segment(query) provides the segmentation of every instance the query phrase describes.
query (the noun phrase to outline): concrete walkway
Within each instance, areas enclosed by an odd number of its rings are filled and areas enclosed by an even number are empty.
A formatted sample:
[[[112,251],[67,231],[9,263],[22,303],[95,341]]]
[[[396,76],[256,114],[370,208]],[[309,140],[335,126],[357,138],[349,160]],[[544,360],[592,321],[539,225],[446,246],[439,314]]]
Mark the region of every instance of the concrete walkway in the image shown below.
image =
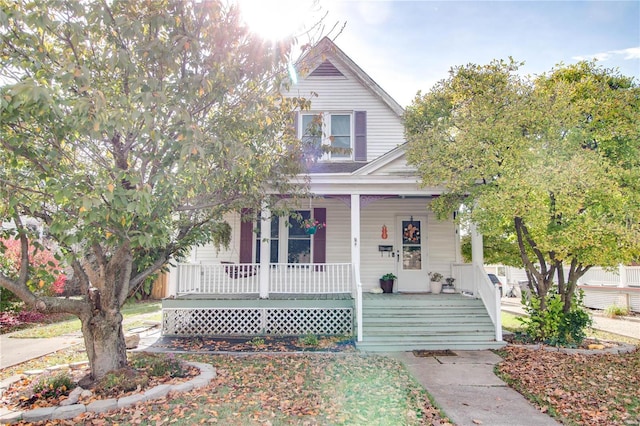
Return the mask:
[[[39,338],[14,338],[9,334],[2,334],[0,337],[0,369],[3,369],[36,358],[58,351],[83,342],[83,337],[79,334],[75,334],[45,339]]]
[[[457,356],[443,356],[417,357],[411,352],[390,353],[389,355],[403,362],[411,373],[428,392],[453,423],[459,426],[476,425],[509,426],[534,426],[559,425],[555,420],[533,407],[521,394],[510,388],[493,373],[494,365],[502,360],[499,356],[490,351],[453,351]]]

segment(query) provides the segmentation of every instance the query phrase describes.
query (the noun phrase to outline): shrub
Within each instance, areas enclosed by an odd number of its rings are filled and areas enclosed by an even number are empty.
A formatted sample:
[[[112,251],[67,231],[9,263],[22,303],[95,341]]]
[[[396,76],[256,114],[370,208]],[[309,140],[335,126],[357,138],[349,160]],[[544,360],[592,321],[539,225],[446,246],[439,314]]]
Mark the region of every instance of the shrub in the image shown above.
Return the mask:
[[[149,382],[149,376],[145,373],[139,372],[133,369],[125,367],[108,373],[99,380],[95,388],[96,393],[107,396],[112,395],[117,395],[122,392],[129,392],[146,386]]]
[[[581,344],[586,336],[586,329],[591,326],[592,320],[584,308],[583,297],[583,290],[573,295],[569,311],[565,313],[560,295],[551,289],[546,298],[546,308],[543,312],[540,308],[540,300],[534,296],[525,300],[525,310],[530,316],[517,319],[524,324],[526,333],[532,340],[556,346],[573,346]]]
[[[29,258],[29,278],[27,285],[32,292],[38,295],[52,296],[62,294],[64,290],[66,279],[52,251],[43,246],[39,243],[29,244],[28,250]],[[21,261],[21,250],[20,241],[12,238],[8,239],[0,239],[0,271],[5,275],[11,279],[15,279],[19,276]]]
[[[69,391],[76,386],[68,372],[61,372],[54,375],[44,374],[37,379],[32,386],[32,393],[35,398],[40,399],[58,397],[63,395],[67,395]]]
[[[610,318],[614,318],[618,316],[624,316],[629,315],[629,307],[619,306],[615,305],[608,306],[605,310],[604,312],[606,316]]]
[[[145,354],[139,354],[130,359],[130,365],[137,369],[143,370],[151,376],[156,377],[168,376],[171,377],[186,377],[188,373],[183,363],[172,354],[167,355]]]
[[[306,346],[311,346],[315,347],[319,345],[319,340],[317,336],[313,334],[307,334],[306,336],[302,337],[299,339],[300,343]]]

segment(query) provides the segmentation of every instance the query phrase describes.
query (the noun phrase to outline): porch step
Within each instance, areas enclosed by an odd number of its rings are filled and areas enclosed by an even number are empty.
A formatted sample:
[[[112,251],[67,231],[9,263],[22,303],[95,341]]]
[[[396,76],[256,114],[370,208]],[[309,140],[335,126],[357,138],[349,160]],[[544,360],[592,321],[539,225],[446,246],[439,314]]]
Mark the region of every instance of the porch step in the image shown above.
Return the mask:
[[[383,297],[368,297],[363,300],[363,341],[356,343],[360,350],[373,352],[406,351],[418,349],[429,350],[451,349],[466,350],[489,349],[503,347],[504,343],[495,341],[495,329],[481,300],[471,298],[457,294],[427,295],[406,295],[384,294]]]

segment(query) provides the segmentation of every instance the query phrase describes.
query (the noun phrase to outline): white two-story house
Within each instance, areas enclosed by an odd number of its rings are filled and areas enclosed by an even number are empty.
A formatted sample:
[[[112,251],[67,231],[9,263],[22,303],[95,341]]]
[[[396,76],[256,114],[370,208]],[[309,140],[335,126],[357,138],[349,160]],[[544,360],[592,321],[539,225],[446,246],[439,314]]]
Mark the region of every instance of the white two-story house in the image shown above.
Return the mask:
[[[297,113],[294,122],[299,136],[336,148],[308,165],[309,186],[314,197],[296,204],[297,216],[276,217],[263,210],[253,222],[241,220],[241,211],[229,219],[233,229],[232,243],[226,251],[210,246],[194,247],[189,262],[171,270],[170,282],[171,296],[163,301],[163,334],[168,335],[344,334],[353,336],[363,350],[432,349],[473,349],[497,347],[502,344],[499,320],[499,291],[491,285],[482,268],[481,239],[474,239],[476,265],[461,263],[459,230],[454,220],[454,212],[445,220],[439,220],[429,207],[432,200],[442,194],[442,189],[421,187],[414,168],[406,164],[402,108],[356,64],[328,38],[323,38],[302,61],[305,71],[289,89],[289,96],[312,97],[310,110]],[[430,271],[454,278],[455,293],[430,294]],[[379,279],[388,272],[396,276],[393,293],[379,293]],[[310,220],[321,225],[314,228]]]

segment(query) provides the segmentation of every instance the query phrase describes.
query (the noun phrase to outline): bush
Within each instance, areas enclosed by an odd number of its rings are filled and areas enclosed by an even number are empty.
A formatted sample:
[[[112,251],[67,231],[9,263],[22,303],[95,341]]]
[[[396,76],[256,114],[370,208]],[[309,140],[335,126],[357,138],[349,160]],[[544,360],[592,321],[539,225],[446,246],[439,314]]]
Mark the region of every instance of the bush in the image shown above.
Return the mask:
[[[629,311],[630,312],[628,307],[618,306],[614,304],[615,305],[608,306],[605,310],[604,312],[606,316],[610,318],[614,318],[618,316],[625,316],[629,315]]]
[[[308,334],[305,336],[300,338],[299,340],[302,345],[307,346],[317,347],[319,344],[319,340],[317,336],[313,334]]]
[[[75,387],[75,384],[68,372],[62,372],[54,375],[45,374],[38,378],[32,386],[32,392],[34,397],[38,399],[55,398],[63,395],[67,395],[69,391]]]
[[[171,354],[167,355],[143,354],[137,354],[130,361],[130,365],[136,369],[143,370],[152,377],[160,377],[164,376],[175,377],[186,377],[188,373],[181,361],[177,359]]]
[[[63,294],[66,281],[66,277],[63,273],[58,261],[55,257],[53,252],[39,243],[35,242],[29,245],[28,249],[29,261],[29,279],[27,283],[28,288],[36,295],[53,296]],[[14,238],[4,239],[0,239],[0,272],[11,279],[15,279],[19,276],[21,265],[21,250],[20,241]]]
[[[546,309],[541,312],[540,301],[536,296],[525,299],[525,310],[530,316],[517,319],[524,324],[526,333],[533,341],[540,342],[556,346],[573,346],[580,345],[586,336],[586,329],[592,325],[592,319],[584,309],[583,294],[582,290],[572,296],[571,307],[569,312],[564,313],[562,297],[552,289],[546,296]]]
[[[133,369],[125,367],[108,373],[99,380],[95,388],[96,393],[101,395],[108,396],[112,395],[116,396],[122,392],[129,392],[146,386],[149,382],[149,377],[146,373],[141,373]]]

